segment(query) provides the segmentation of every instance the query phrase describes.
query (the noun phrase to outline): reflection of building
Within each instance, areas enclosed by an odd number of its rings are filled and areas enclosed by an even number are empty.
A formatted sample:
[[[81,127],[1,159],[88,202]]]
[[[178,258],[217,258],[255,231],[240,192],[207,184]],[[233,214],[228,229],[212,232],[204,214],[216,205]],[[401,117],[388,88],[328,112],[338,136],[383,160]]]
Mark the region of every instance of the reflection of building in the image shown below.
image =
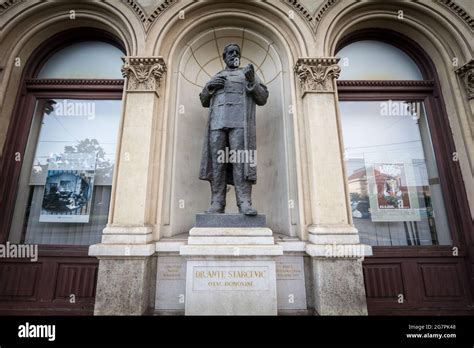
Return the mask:
[[[368,191],[366,171],[365,167],[357,170],[352,173],[348,178],[348,184],[349,192],[352,193],[356,193],[360,195],[361,196],[368,196]]]
[[[344,0],[218,1],[140,1],[6,1],[1,9],[0,78],[1,219],[0,243],[41,243],[39,263],[33,267],[23,260],[0,260],[0,278],[6,286],[0,288],[0,314],[22,313],[21,307],[43,312],[105,314],[183,313],[185,302],[178,300],[184,293],[186,259],[180,255],[181,245],[186,244],[196,213],[204,210],[210,201],[207,183],[197,181],[202,137],[208,114],[199,104],[198,94],[204,82],[221,68],[222,45],[233,40],[242,45],[242,62],[255,64],[257,74],[270,88],[270,100],[257,112],[258,182],[254,189],[256,209],[266,214],[268,223],[286,252],[278,262],[279,281],[300,291],[294,304],[284,300],[289,293],[281,286],[278,303],[280,313],[357,314],[473,314],[472,216],[474,204],[472,123],[468,122],[473,111],[472,5],[470,0],[396,2],[396,10],[409,14],[401,22],[394,14],[393,2]],[[114,165],[113,180],[108,167],[96,173],[90,223],[84,224],[38,224],[45,173],[32,173],[36,155],[44,160],[53,147],[78,146],[81,139],[96,139]],[[421,221],[371,221],[367,209],[353,220],[350,193],[368,196],[365,168],[344,171],[343,147],[351,148],[356,159],[364,159],[359,153],[407,153],[420,160],[414,161],[415,178],[421,178],[416,192],[420,205]],[[328,242],[360,247],[360,236],[373,247],[374,254],[361,262],[349,257],[335,260],[320,256]],[[424,100],[417,115],[380,115],[380,104],[391,100]],[[47,105],[52,98],[66,107],[76,100],[91,100],[95,105],[82,115],[80,109],[57,115]],[[72,307],[67,298],[73,292],[81,306]],[[73,4],[75,20],[63,20]],[[396,301],[399,293],[409,300],[401,305]],[[455,57],[459,65],[454,67],[445,57]],[[454,245],[460,250],[459,256],[451,256]],[[21,66],[10,64],[20,57]],[[10,160],[19,154],[21,161]]]

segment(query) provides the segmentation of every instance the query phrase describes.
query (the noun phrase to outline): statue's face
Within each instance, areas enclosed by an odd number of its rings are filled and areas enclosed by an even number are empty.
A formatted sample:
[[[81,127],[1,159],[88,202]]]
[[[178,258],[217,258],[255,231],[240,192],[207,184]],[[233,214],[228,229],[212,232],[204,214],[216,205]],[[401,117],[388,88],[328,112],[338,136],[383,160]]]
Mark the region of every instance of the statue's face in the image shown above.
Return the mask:
[[[224,60],[228,68],[234,69],[239,67],[240,65],[240,48],[237,46],[231,46],[227,48],[227,49]]]

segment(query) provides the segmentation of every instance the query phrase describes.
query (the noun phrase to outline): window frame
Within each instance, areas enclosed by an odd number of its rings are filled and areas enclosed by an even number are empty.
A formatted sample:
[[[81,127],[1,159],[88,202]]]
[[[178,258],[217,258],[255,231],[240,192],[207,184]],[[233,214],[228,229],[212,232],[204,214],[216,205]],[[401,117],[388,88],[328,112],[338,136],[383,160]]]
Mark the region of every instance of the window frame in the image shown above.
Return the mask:
[[[424,80],[337,80],[337,91],[339,101],[385,101],[389,99],[396,100],[421,101],[425,104],[427,120],[431,135],[431,140],[438,170],[441,188],[452,241],[452,245],[414,246],[372,246],[375,257],[390,257],[453,256],[453,247],[458,247],[460,256],[467,256],[469,233],[472,228],[468,203],[459,163],[452,160],[453,153],[456,152],[453,137],[451,136],[449,120],[441,92],[436,70],[431,60],[417,43],[396,32],[383,29],[363,29],[348,35],[337,45],[336,52],[350,43],[361,40],[373,40],[385,42],[399,48],[411,57],[420,69]]]

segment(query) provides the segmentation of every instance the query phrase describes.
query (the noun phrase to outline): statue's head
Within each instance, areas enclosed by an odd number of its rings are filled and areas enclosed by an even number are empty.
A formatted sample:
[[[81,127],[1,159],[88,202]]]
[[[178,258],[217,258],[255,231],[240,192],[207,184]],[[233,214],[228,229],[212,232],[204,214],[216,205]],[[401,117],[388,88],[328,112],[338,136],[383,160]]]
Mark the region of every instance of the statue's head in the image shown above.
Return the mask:
[[[225,46],[223,54],[223,58],[228,68],[234,69],[239,67],[240,65],[241,50],[239,45],[235,43],[230,43]]]

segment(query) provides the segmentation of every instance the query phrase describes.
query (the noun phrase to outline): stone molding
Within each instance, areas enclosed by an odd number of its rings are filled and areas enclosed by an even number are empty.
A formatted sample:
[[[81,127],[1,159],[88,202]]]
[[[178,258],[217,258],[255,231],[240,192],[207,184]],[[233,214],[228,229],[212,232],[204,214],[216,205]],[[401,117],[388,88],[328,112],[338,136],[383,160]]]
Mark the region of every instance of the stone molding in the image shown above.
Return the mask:
[[[434,87],[434,80],[338,80],[338,86],[353,87]]]
[[[321,4],[314,14],[313,14],[302,4],[297,0],[281,0],[296,10],[305,20],[308,24],[312,31],[315,32],[318,25],[324,17],[329,9],[336,4],[338,0],[327,0]]]
[[[473,18],[459,5],[454,1],[452,0],[437,0],[438,3],[446,7],[459,17],[470,29],[472,31],[474,31],[474,18]]]
[[[122,74],[124,78],[127,78],[127,91],[156,92],[158,92],[161,79],[166,72],[166,65],[162,57],[125,57],[123,59],[124,63],[122,69]]]
[[[334,85],[333,80],[339,77],[341,70],[338,64],[339,58],[299,58],[294,66],[294,70],[299,80],[300,87],[302,88],[303,94],[307,92],[334,92]]]
[[[284,2],[295,9],[305,20],[311,28],[314,28],[314,18],[310,11],[305,8],[298,0],[283,0]]]
[[[466,91],[469,100],[470,99],[474,99],[474,59],[473,59],[460,68],[456,70],[456,72],[460,78]]]
[[[3,1],[0,5],[0,15],[2,15],[3,14],[16,5],[22,2],[22,0],[5,0],[7,1]]]
[[[48,86],[53,85],[94,85],[92,86],[99,85],[116,85],[120,86],[124,84],[124,81],[120,79],[62,79],[26,79],[26,85],[44,85]]]
[[[334,5],[335,5],[338,0],[328,0],[321,4],[321,5],[317,10],[314,17],[315,17],[316,23],[319,23],[323,18],[328,10]]]

